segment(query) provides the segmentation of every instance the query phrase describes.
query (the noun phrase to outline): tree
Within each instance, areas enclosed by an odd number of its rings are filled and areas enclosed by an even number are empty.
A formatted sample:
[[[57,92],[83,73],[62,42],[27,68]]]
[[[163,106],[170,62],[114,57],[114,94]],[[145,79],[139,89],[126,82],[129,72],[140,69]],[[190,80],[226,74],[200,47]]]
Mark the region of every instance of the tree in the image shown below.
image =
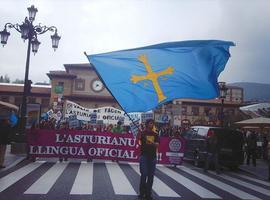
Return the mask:
[[[10,79],[7,74],[3,77],[1,74],[0,78],[0,82],[3,83],[10,83]]]
[[[20,84],[24,84],[24,80],[19,80],[21,79],[16,78],[16,80],[11,83]]]
[[[35,85],[50,85],[50,83],[48,83],[45,81],[43,82],[36,82]]]

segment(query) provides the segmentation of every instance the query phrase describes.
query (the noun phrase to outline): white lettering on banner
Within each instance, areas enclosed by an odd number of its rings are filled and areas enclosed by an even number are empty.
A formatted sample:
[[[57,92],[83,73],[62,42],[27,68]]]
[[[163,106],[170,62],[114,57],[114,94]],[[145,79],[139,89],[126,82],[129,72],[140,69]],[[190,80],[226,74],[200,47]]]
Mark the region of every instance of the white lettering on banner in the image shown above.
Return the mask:
[[[29,153],[32,155],[66,155],[66,156],[70,155],[74,156],[78,155],[79,156],[85,156],[84,148],[80,147],[76,147],[58,146],[30,146]],[[120,158],[133,159],[137,159],[137,156],[135,156],[135,152],[132,150],[113,149],[107,148],[89,148],[88,153],[89,156],[105,157]]]
[[[79,135],[61,134],[57,133],[56,136],[56,143],[82,143],[87,144],[85,143],[94,144],[105,144],[109,145],[126,146],[134,147],[136,144],[136,138],[115,137],[108,136],[90,135]]]
[[[102,148],[90,148],[88,151],[88,155],[93,156],[102,156],[116,158],[122,158],[133,159],[137,159],[137,156],[135,156],[135,152],[133,151],[124,150],[120,149],[116,149]]]
[[[81,147],[74,147],[56,146],[30,146],[29,153],[29,154],[36,155],[34,154],[43,155],[60,155],[58,154],[65,155],[79,155],[84,156],[85,154],[84,149]]]

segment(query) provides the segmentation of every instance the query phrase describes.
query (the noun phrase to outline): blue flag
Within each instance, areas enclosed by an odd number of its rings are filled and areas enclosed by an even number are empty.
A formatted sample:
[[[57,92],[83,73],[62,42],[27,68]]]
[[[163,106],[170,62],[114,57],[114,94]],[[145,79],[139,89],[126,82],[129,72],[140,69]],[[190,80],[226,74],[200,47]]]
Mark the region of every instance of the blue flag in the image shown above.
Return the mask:
[[[138,48],[93,55],[87,55],[88,59],[94,66],[96,70],[108,89],[116,99],[122,108],[127,112],[143,112],[148,111],[164,103],[177,98],[210,99],[217,97],[219,93],[217,80],[219,75],[224,69],[227,62],[230,56],[229,51],[229,47],[235,45],[231,42],[214,40],[207,40],[203,41],[189,41],[165,43]]]

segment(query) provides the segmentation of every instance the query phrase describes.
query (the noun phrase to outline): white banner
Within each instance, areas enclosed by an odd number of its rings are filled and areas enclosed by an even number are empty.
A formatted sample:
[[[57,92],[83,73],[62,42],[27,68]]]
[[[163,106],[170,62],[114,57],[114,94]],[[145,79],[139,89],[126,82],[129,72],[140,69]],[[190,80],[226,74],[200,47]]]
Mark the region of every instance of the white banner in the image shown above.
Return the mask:
[[[93,109],[89,109],[79,105],[71,101],[66,100],[65,108],[65,112],[64,116],[67,118],[72,115],[76,115],[77,119],[80,120],[86,121],[90,121],[90,115],[93,111]]]
[[[137,112],[132,113],[128,113],[129,117],[126,115],[124,111],[118,109],[113,107],[102,107],[94,109],[86,108],[75,103],[67,100],[66,102],[65,111],[65,117],[67,118],[72,115],[76,115],[78,120],[89,121],[91,121],[91,116],[92,118],[93,113],[96,113],[96,121],[103,121],[103,124],[111,124],[115,125],[119,121],[125,122],[124,123],[123,125],[130,125],[131,121],[128,117],[132,118],[133,120],[137,120],[137,119],[141,121],[141,113]]]

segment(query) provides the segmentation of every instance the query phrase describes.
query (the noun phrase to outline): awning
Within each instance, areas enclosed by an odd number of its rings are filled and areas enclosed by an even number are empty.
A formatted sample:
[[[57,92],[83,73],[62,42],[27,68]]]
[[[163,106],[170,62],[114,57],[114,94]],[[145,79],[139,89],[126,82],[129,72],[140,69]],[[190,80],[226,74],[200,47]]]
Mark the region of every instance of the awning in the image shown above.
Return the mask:
[[[270,118],[261,117],[257,117],[259,118],[255,118],[241,121],[234,123],[237,125],[242,127],[247,126],[258,127],[262,128],[266,127],[270,127]]]
[[[0,101],[0,107],[2,108],[9,109],[17,111],[19,110],[19,107],[17,106],[6,102]]]

